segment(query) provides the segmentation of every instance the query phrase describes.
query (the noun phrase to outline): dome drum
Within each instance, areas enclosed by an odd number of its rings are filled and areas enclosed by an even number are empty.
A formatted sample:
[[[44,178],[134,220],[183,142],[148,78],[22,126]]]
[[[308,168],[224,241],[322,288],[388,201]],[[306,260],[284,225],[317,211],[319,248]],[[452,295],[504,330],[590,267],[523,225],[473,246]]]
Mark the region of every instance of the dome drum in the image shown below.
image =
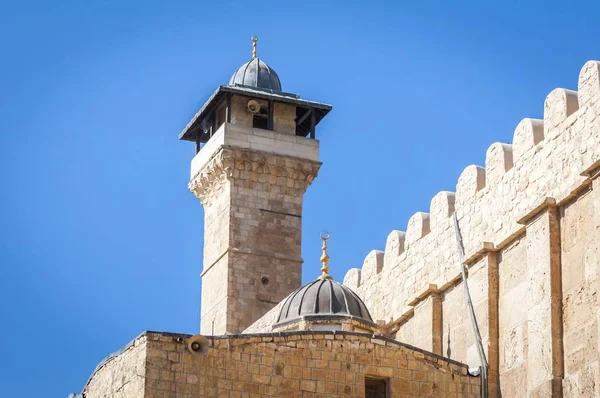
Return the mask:
[[[273,324],[273,330],[279,332],[297,330],[334,330],[354,332],[378,333],[378,326],[374,323],[354,316],[338,315],[307,315],[294,319],[279,323]]]

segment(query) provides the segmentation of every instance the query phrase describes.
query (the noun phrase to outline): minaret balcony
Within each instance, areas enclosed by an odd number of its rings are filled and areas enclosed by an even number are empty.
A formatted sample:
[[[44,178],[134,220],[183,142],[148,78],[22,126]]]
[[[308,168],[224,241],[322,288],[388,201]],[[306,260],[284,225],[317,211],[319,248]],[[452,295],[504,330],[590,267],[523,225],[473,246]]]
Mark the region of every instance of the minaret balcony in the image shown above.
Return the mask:
[[[213,135],[200,149],[191,162],[191,179],[198,174],[210,160],[215,153],[222,147],[231,147],[303,159],[318,162],[319,160],[319,141],[315,139],[268,130],[230,123],[224,122],[216,131]]]

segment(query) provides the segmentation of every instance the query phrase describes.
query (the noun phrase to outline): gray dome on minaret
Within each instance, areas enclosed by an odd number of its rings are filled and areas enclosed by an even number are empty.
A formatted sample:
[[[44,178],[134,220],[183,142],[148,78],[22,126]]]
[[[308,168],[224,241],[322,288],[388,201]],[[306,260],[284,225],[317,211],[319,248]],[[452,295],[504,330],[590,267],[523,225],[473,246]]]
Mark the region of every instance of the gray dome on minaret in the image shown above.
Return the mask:
[[[264,62],[254,56],[252,59],[238,68],[231,78],[229,84],[230,85],[240,85],[277,91],[282,91],[280,79],[275,71]]]
[[[281,84],[278,74],[264,62],[257,57],[257,43],[258,39],[256,36],[252,36],[253,48],[251,59],[236,70],[230,80],[229,85],[239,85],[256,88],[277,91],[282,91]]]

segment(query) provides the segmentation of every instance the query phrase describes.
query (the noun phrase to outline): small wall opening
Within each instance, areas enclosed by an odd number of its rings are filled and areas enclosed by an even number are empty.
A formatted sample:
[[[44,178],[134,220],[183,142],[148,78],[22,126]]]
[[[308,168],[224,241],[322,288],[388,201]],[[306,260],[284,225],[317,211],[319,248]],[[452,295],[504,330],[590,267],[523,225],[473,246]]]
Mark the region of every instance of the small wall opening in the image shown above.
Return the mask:
[[[387,389],[387,381],[384,379],[379,379],[375,378],[365,377],[365,398],[388,398]]]
[[[311,325],[310,330],[317,331],[331,331],[342,330],[342,325],[338,324],[315,324]]]
[[[216,117],[215,132],[219,129],[221,125],[225,124],[226,114],[226,106],[223,102],[220,106],[216,112]]]
[[[253,115],[253,128],[268,129],[268,110],[264,107],[261,106],[260,111]]]

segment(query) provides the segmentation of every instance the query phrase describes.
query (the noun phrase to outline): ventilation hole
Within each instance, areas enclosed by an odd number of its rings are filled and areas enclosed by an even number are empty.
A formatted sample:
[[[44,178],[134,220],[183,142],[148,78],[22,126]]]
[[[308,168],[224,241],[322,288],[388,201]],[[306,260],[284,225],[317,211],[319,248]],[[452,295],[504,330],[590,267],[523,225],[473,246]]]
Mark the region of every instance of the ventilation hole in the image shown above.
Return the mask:
[[[265,276],[264,275],[261,279],[261,283],[264,285],[267,285],[269,282],[269,278]]]

